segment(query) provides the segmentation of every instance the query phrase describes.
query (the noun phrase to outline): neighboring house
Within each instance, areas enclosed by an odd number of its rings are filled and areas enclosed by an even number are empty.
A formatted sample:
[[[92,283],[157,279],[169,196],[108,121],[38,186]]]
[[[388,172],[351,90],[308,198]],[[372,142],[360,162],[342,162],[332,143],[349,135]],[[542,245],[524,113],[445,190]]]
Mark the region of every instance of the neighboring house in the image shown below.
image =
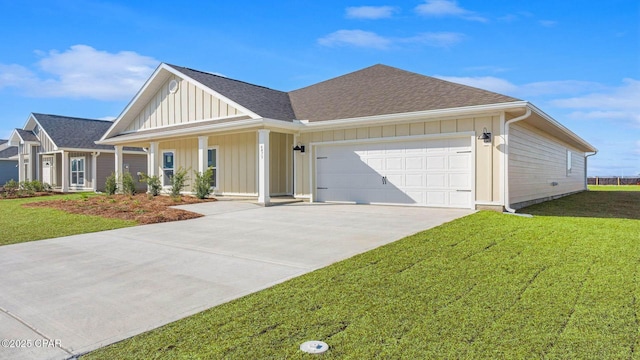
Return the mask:
[[[22,129],[15,129],[10,138],[10,143],[18,147],[19,177],[20,181],[31,180],[38,180],[51,185],[55,191],[103,191],[106,178],[114,172],[115,156],[114,147],[109,145],[98,145],[94,142],[100,139],[111,125],[111,121],[87,119],[32,113]],[[137,172],[146,172],[146,155],[141,148],[127,148],[121,153],[124,170],[130,172],[137,181]],[[136,184],[141,189],[145,189],[144,184]]]
[[[180,168],[204,171],[208,166],[214,169],[215,178],[212,183],[216,195],[256,196],[259,203],[268,204],[271,196],[290,195],[316,202],[334,202],[411,205],[440,207],[509,209],[586,189],[586,153],[597,151],[594,147],[530,103],[522,100],[381,65],[373,66],[291,92],[283,92],[212,74],[162,63],[98,143],[115,146],[117,154],[126,146],[148,148],[149,173],[162,176],[163,185],[168,185],[170,176]],[[116,163],[116,172],[123,168]]]
[[[11,180],[18,181],[18,148],[14,146],[9,146],[8,140],[0,140],[0,188],[7,182]]]

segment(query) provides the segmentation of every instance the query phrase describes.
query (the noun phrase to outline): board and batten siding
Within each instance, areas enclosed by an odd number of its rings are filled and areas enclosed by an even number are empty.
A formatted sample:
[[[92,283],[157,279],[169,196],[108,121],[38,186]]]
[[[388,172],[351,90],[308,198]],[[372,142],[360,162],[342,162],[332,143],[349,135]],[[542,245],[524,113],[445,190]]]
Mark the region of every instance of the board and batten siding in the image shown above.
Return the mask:
[[[127,165],[130,166],[128,170],[136,183],[136,190],[141,191],[146,191],[147,187],[146,184],[139,181],[138,173],[147,173],[147,158],[146,154],[123,154],[123,167]],[[104,191],[107,177],[114,173],[115,165],[115,155],[112,153],[108,153],[102,152],[97,158],[96,174],[97,188],[98,191]]]
[[[500,116],[483,116],[466,118],[441,120],[419,121],[403,124],[361,127],[345,129],[302,133],[297,141],[303,144],[337,141],[397,137],[399,141],[406,136],[438,134],[449,134],[459,132],[469,132],[474,131],[478,137],[485,128],[492,133],[493,141],[492,145],[486,145],[481,141],[476,141],[476,202],[497,203],[501,201],[500,176],[500,149],[502,142],[500,135]],[[296,151],[296,173],[295,196],[306,197],[310,195],[310,171],[311,159],[308,152],[303,154]]]
[[[291,134],[278,133],[270,131],[270,155],[269,159],[270,171],[270,193],[272,196],[283,195],[288,195],[292,194],[292,158],[293,138]]]
[[[162,87],[146,105],[144,109],[136,117],[127,128],[124,132],[133,132],[138,130],[155,128],[172,125],[186,124],[202,120],[218,118],[237,115],[244,115],[238,109],[222,100],[208,93],[186,80],[174,75],[172,75],[163,85]],[[177,90],[174,94],[169,91],[169,83],[173,80],[177,81],[179,85]]]
[[[257,192],[257,133],[253,131],[244,133],[208,136],[208,147],[218,147],[218,185],[215,194],[226,194],[256,196]],[[175,151],[175,169],[185,168],[189,174],[189,178],[193,179],[193,171],[198,169],[198,138],[187,138],[178,140],[160,142],[157,157],[158,168],[155,173],[161,174],[162,168],[162,152],[169,150]],[[186,191],[193,191],[191,179],[186,186]]]
[[[543,199],[579,191],[585,190],[584,173],[584,153],[561,142],[551,137],[547,134],[525,123],[516,123],[509,129],[509,175],[510,201],[512,205],[539,199]],[[567,172],[567,151],[571,151],[572,168],[571,173]]]
[[[40,145],[39,152],[42,153],[49,153],[57,150],[54,144],[51,140],[45,133],[44,131],[40,131],[39,133]]]

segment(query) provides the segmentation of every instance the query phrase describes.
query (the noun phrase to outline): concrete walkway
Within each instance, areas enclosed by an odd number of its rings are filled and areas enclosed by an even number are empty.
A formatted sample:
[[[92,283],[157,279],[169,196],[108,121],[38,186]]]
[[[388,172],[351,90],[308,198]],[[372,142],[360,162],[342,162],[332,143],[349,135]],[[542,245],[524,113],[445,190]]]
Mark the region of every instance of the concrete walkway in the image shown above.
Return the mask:
[[[243,202],[221,201],[181,207],[206,215],[200,219],[142,226],[12,245],[0,247],[0,339],[19,340],[15,342],[3,341],[0,351],[0,359],[66,359],[118,341],[270,286],[423,230],[471,213],[471,210],[455,210],[357,205],[312,204],[300,203],[266,208]]]

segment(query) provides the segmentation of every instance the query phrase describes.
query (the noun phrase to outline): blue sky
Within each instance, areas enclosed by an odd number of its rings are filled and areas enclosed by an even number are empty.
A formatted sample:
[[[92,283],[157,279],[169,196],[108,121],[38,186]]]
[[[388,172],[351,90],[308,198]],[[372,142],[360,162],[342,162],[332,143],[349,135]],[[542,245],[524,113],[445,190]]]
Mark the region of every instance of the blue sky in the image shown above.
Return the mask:
[[[640,5],[636,0],[584,1],[452,1],[448,0],[394,1],[213,1],[206,2],[53,0],[21,2],[0,0],[0,103],[0,138],[7,138],[13,128],[23,126],[30,112],[37,112],[91,118],[115,118],[161,61],[222,74],[229,77],[285,91],[295,89],[379,63],[491,90],[530,101],[598,148],[601,152],[589,160],[589,175],[640,175]]]

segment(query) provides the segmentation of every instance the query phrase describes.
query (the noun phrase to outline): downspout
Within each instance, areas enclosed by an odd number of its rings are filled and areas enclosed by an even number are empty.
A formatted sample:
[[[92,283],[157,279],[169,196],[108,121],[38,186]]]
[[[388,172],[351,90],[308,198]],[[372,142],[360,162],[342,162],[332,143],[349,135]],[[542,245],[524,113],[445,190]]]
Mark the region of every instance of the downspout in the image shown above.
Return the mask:
[[[509,130],[509,124],[517,122],[523,120],[527,118],[531,115],[531,110],[527,105],[525,114],[505,122],[504,133],[504,146],[505,144],[504,153],[504,195],[503,193],[505,211],[515,214],[516,210],[510,207],[509,188],[509,144],[508,140]]]
[[[585,155],[584,172],[585,190],[588,191],[588,186],[587,169],[587,163],[588,157],[596,155],[598,152],[597,150],[591,154]]]

